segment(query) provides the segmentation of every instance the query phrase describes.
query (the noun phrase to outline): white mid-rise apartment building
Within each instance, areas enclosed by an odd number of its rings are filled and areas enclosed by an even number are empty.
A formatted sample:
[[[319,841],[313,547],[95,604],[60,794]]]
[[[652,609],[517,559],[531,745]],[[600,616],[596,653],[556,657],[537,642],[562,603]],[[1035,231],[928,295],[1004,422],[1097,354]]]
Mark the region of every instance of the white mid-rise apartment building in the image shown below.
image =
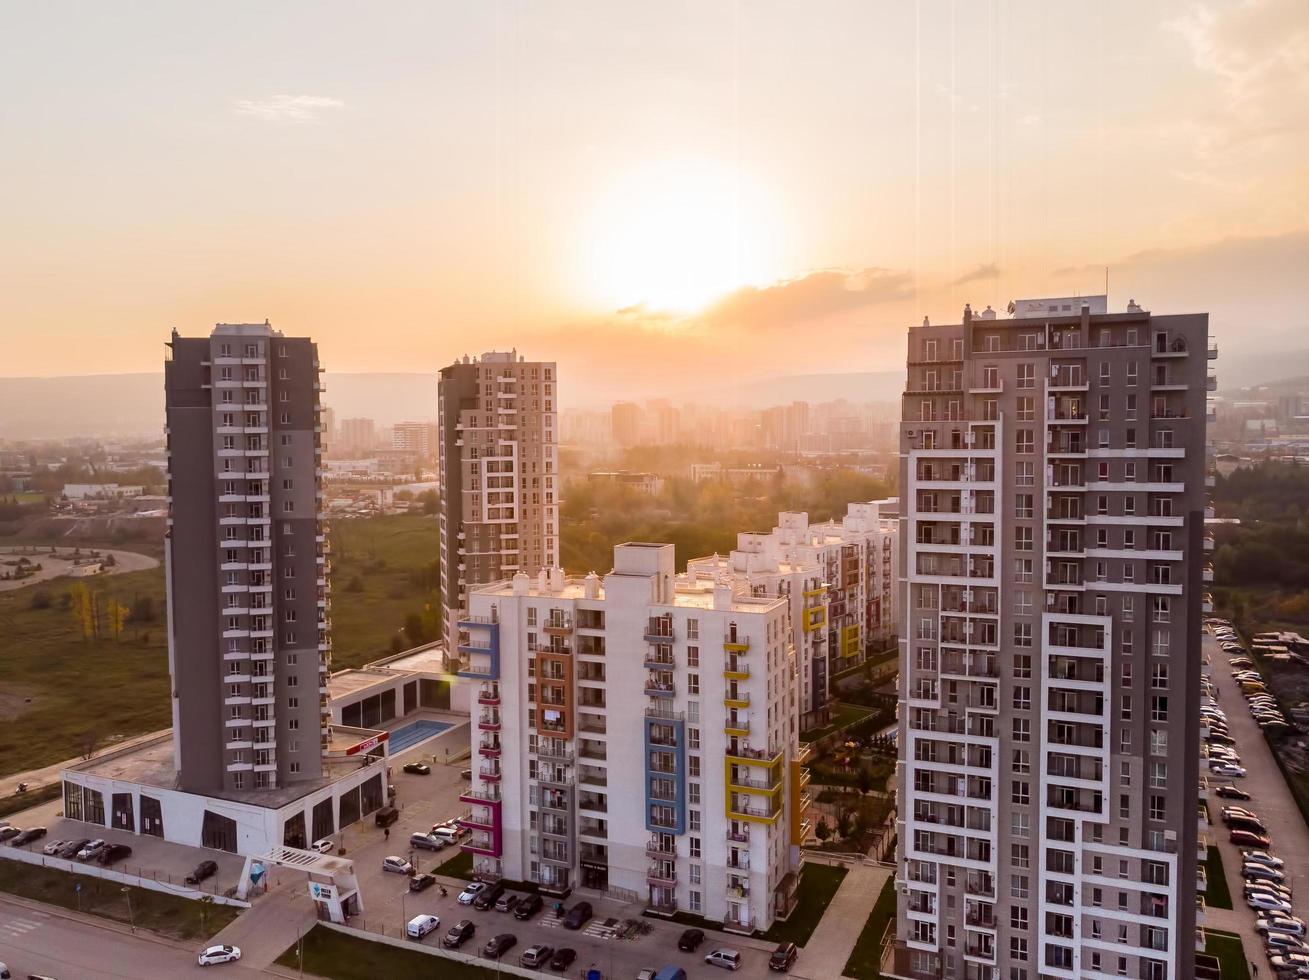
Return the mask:
[[[644,901],[656,912],[692,911],[740,932],[766,928],[793,908],[809,801],[804,757],[797,741],[796,666],[790,603],[784,598],[751,596],[738,584],[697,581],[675,575],[673,545],[633,543],[616,546],[613,572],[575,580],[554,569],[470,591],[468,612],[458,623],[459,653],[471,661],[463,674],[481,680],[473,698],[473,783],[462,799],[471,805],[469,849],[480,874],[538,883],[549,894],[566,894],[577,887]]]
[[[1205,392],[1212,389],[1206,315],[1154,316],[1132,303],[1124,313],[1108,313],[1104,296],[1019,302],[1013,320],[965,311],[962,323],[910,329],[901,439],[903,606],[896,934],[880,971],[899,978],[1165,980],[1194,977],[1201,609],[1204,535]]]
[[[749,595],[790,597],[798,666],[798,694],[803,730],[826,724],[830,710],[832,674],[864,662],[867,655],[882,650],[896,631],[897,576],[895,571],[899,532],[899,504],[895,498],[849,504],[844,518],[812,524],[804,512],[782,512],[773,531],[738,533],[737,548],[727,556],[716,555],[688,561],[688,575],[712,581],[724,578],[743,585]]]

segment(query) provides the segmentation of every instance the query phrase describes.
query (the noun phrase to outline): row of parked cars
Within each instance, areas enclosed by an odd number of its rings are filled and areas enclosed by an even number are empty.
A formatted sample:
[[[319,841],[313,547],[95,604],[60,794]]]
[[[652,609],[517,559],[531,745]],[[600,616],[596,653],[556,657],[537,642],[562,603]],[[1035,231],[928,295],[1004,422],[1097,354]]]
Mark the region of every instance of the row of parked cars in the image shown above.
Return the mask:
[[[1305,921],[1293,914],[1291,886],[1283,859],[1274,855],[1270,831],[1253,809],[1231,803],[1219,812],[1231,840],[1242,852],[1243,899],[1256,914],[1256,928],[1263,939],[1272,971],[1277,977],[1309,978],[1309,951]],[[1206,624],[1230,658],[1233,675],[1242,689],[1257,722],[1264,728],[1285,727],[1285,720],[1267,692],[1235,629],[1226,620],[1209,620]],[[1207,722],[1211,772],[1218,772],[1212,761],[1225,750],[1234,754],[1235,744],[1227,727],[1227,716],[1219,707],[1211,684],[1206,680],[1201,711]],[[1251,795],[1233,784],[1216,787],[1217,796],[1230,800],[1251,801]]]

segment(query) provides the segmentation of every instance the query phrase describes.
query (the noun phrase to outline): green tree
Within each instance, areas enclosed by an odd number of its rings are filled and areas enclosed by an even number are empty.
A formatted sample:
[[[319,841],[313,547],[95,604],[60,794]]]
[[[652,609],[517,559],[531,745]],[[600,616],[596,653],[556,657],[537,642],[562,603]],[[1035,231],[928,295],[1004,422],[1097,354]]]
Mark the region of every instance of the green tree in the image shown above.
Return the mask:
[[[815,830],[815,834],[820,841],[825,842],[831,837],[831,829],[826,822],[825,818],[820,818]]]

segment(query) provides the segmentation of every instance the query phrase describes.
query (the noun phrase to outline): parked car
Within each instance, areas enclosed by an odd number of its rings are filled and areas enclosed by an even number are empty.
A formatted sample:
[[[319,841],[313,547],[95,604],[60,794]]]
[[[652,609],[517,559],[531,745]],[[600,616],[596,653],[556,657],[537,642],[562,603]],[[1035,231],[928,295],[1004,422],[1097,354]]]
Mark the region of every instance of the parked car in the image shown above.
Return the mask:
[[[132,853],[132,849],[129,845],[121,843],[113,843],[106,846],[100,853],[97,860],[102,865],[107,866],[115,862],[128,858]]]
[[[85,846],[90,843],[90,839],[83,838],[68,841],[58,853],[59,857],[67,859],[75,858],[78,852]]]
[[[382,870],[385,872],[397,873],[409,875],[414,874],[416,870],[412,864],[406,859],[402,857],[393,855],[385,857],[382,863]]]
[[[6,963],[0,962],[0,980],[11,980],[12,975]]]
[[[12,826],[8,826],[0,829],[0,843],[7,842],[18,836],[23,832],[20,828]]]
[[[408,890],[412,893],[421,892],[431,887],[437,880],[434,875],[427,873],[421,873],[415,875],[410,878]]]
[[[1247,801],[1251,799],[1251,794],[1233,785],[1218,786],[1215,792],[1221,798]]]
[[[475,934],[475,924],[470,920],[464,919],[459,921],[449,929],[441,941],[443,947],[450,949],[457,949]]]
[[[333,841],[329,838],[324,838],[314,842],[310,845],[310,849],[322,854],[331,854],[335,846]]]
[[[512,893],[508,893],[501,896],[496,902],[494,907],[497,912],[508,913],[514,912],[521,898],[517,895]]]
[[[471,781],[472,777],[472,768],[465,768],[460,771],[460,775],[462,779],[467,781]]]
[[[473,901],[474,908],[485,911],[493,908],[495,904],[505,892],[505,886],[501,882],[496,882],[479,893]]]
[[[65,847],[71,842],[62,838],[48,843],[42,849],[42,853],[48,856],[55,856]]]
[[[431,772],[431,766],[426,763],[414,761],[404,764],[402,768],[405,773],[424,775],[429,775]]]
[[[206,949],[199,954],[198,961],[199,966],[207,966],[239,961],[242,955],[239,947],[228,945],[214,945]]]
[[[431,834],[421,832],[417,832],[412,834],[409,840],[411,848],[424,849],[434,851],[438,851],[447,847],[447,842],[441,838]]]
[[[549,964],[551,969],[557,972],[561,972],[568,969],[575,960],[577,955],[575,950],[569,947],[564,947],[556,950]]]
[[[1273,955],[1269,957],[1270,967],[1279,975],[1301,977],[1309,975],[1309,955],[1288,953],[1284,955]]]
[[[1304,920],[1293,916],[1271,915],[1269,917],[1256,919],[1256,930],[1261,933],[1278,932],[1298,937],[1305,936],[1306,928]]]
[[[379,828],[387,828],[394,824],[399,819],[400,813],[398,809],[390,805],[382,807],[376,811],[375,818],[375,825]]]
[[[593,916],[592,904],[586,901],[581,901],[569,909],[563,921],[563,927],[572,930],[579,930]]]
[[[678,949],[682,951],[693,952],[700,946],[704,939],[704,934],[702,930],[692,928],[684,931],[679,938],[678,943]]]
[[[525,896],[521,899],[513,911],[514,918],[521,920],[528,920],[543,908],[544,902],[539,894],[532,893]]]
[[[93,839],[85,844],[77,853],[76,858],[81,861],[89,861],[95,859],[107,845],[106,841],[102,839]]]
[[[1263,850],[1242,850],[1242,857],[1243,863],[1258,863],[1266,866],[1278,868],[1284,867],[1285,862],[1280,858],[1276,857],[1268,852]]]
[[[463,828],[453,820],[433,825],[430,831],[431,835],[438,837],[444,840],[448,843],[455,843],[462,837],[465,832]]]
[[[485,890],[488,886],[483,882],[478,881],[469,883],[457,897],[458,904],[465,905],[471,905],[481,892]]]
[[[776,972],[787,972],[795,962],[798,956],[798,946],[793,942],[783,942],[771,953],[769,961],[769,969]]]
[[[21,847],[45,837],[47,833],[47,829],[43,827],[34,827],[23,831],[12,838],[9,842],[11,846],[17,847]]]
[[[1293,910],[1290,902],[1269,892],[1257,892],[1246,897],[1246,904],[1253,909],[1260,910],[1273,910],[1287,912]]]
[[[199,863],[196,867],[185,879],[185,884],[197,885],[215,875],[217,871],[217,863],[211,860],[206,860]]]
[[[1227,778],[1243,778],[1246,774],[1246,769],[1241,765],[1226,763],[1221,763],[1217,765],[1211,765],[1211,771],[1215,774]]]
[[[439,917],[429,914],[419,914],[409,920],[406,926],[406,937],[420,941],[439,927],[440,922]]]
[[[554,952],[553,948],[547,945],[538,943],[528,947],[520,956],[520,964],[525,967],[538,968],[545,966],[553,956]]]
[[[517,940],[513,934],[503,933],[490,938],[482,949],[482,955],[489,958],[498,959],[506,952],[516,944]]]
[[[1238,817],[1234,817],[1224,821],[1230,830],[1242,830],[1267,836],[1268,834],[1267,828],[1259,820],[1250,818]]]
[[[714,950],[703,958],[706,964],[734,971],[740,968],[741,964],[740,954],[737,950],[726,948],[720,948]]]

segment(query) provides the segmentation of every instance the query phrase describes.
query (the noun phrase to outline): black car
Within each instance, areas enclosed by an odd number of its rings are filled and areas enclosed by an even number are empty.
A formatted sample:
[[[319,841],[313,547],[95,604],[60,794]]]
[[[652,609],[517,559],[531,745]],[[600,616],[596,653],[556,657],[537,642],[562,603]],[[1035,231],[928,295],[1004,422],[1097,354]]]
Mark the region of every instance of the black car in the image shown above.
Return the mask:
[[[9,841],[12,846],[21,847],[40,839],[46,836],[47,832],[46,828],[42,827],[34,827],[23,831]]]
[[[776,972],[787,972],[797,959],[798,955],[798,948],[794,942],[783,942],[771,953],[769,961],[769,969]]]
[[[493,908],[495,904],[505,893],[505,886],[501,883],[497,883],[485,889],[477,895],[473,902],[474,908],[485,911]]]
[[[128,845],[121,843],[110,843],[100,853],[97,859],[99,863],[106,866],[120,860],[124,860],[132,854],[132,848]]]
[[[431,873],[421,873],[410,878],[409,888],[409,892],[422,892],[436,883],[436,878]]]
[[[506,952],[516,944],[517,940],[513,934],[504,933],[495,936],[482,947],[482,955],[489,958],[498,959]]]
[[[704,932],[698,929],[691,928],[684,931],[681,935],[678,941],[678,949],[682,951],[693,952],[700,946],[704,939]]]
[[[207,860],[200,863],[185,879],[185,884],[195,885],[215,875],[217,871],[217,866],[215,862],[211,860]]]
[[[78,852],[90,842],[89,838],[70,840],[64,847],[59,850],[57,856],[61,858],[70,859],[74,858]]]
[[[522,898],[513,911],[514,917],[520,920],[528,920],[543,908],[544,902],[539,894],[529,894]]]
[[[575,960],[577,955],[575,949],[564,947],[556,950],[549,964],[550,968],[555,971],[560,972],[568,969]]]
[[[473,936],[475,931],[475,924],[470,920],[465,919],[458,922],[450,928],[440,942],[445,948],[456,949]]]
[[[1247,792],[1233,785],[1218,786],[1215,791],[1218,796],[1229,799],[1248,801],[1251,799],[1251,795]]]
[[[567,913],[563,921],[563,927],[572,930],[579,930],[593,916],[592,904],[586,901],[581,901],[572,907]]]
[[[429,775],[432,771],[430,765],[420,762],[411,762],[403,765],[402,770],[407,773],[422,775]]]
[[[460,775],[462,779],[471,781],[472,777],[472,772],[471,767],[467,769],[461,769]]]

